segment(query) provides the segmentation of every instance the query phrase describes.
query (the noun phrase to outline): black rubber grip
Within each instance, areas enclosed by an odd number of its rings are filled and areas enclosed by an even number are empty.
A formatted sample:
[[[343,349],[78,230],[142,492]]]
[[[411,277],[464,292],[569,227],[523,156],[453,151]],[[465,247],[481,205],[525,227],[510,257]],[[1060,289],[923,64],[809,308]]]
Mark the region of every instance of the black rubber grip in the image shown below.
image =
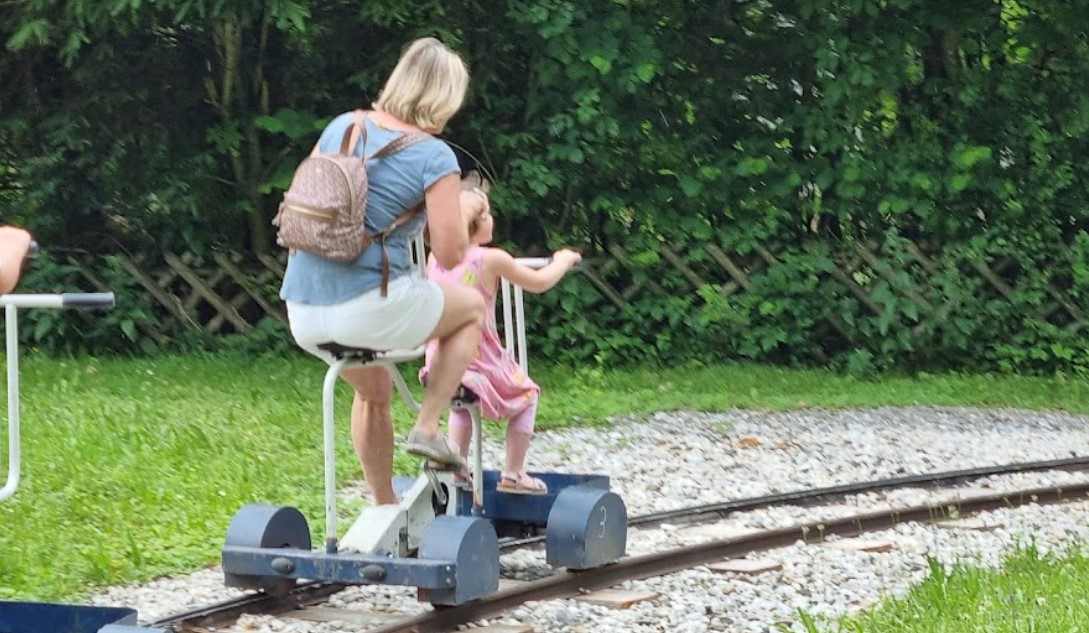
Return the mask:
[[[62,293],[62,304],[65,309],[109,309],[115,307],[115,296],[113,292],[107,292],[103,293]]]

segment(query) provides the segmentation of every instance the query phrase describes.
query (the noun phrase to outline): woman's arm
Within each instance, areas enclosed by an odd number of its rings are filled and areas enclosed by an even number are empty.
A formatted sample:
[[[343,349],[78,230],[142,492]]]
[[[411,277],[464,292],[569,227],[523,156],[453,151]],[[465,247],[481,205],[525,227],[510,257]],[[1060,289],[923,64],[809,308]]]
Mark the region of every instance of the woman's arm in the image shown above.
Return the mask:
[[[469,246],[467,226],[462,214],[459,200],[460,186],[459,174],[449,174],[439,179],[426,191],[425,198],[431,253],[442,268],[449,269],[461,262]]]
[[[488,248],[484,255],[484,270],[498,278],[504,278],[528,292],[537,294],[542,293],[554,287],[567,271],[581,260],[581,256],[576,252],[566,249],[554,253],[552,262],[538,270],[518,264],[510,254],[498,248]]]
[[[31,235],[27,231],[15,227],[5,226],[0,228],[0,294],[7,294],[14,289],[20,277],[23,263],[27,255],[31,240]]]

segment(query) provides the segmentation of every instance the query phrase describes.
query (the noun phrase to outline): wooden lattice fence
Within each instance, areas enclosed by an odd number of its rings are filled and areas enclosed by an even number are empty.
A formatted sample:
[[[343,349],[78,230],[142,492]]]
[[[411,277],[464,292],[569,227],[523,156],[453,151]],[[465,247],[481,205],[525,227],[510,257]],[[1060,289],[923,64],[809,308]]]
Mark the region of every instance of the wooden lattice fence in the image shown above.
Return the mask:
[[[953,255],[904,240],[891,254],[885,245],[857,243],[843,246],[826,257],[832,264],[822,271],[820,282],[827,293],[843,293],[857,301],[860,310],[919,336],[960,309],[967,292],[979,300],[1012,302],[1018,299],[1028,266],[1008,256]],[[282,254],[251,257],[223,252],[200,258],[190,254],[145,257],[113,256],[133,281],[130,291],[142,292],[158,318],[156,323],[139,323],[140,330],[162,344],[182,330],[198,328],[209,334],[247,333],[266,316],[286,324],[284,307],[277,295],[285,264]],[[596,291],[603,305],[610,305],[622,312],[639,303],[713,287],[727,298],[758,291],[756,280],[781,265],[784,248],[760,247],[747,254],[732,253],[715,244],[707,243],[691,247],[665,244],[648,259],[646,252],[634,257],[616,244],[584,260],[581,278]],[[1087,308],[1071,287],[1071,255],[1062,249],[1056,251],[1054,270],[1036,290],[1044,295],[1031,317],[1074,333],[1085,325]],[[71,285],[109,290],[95,263],[71,258],[68,262],[80,275]],[[844,315],[830,315],[823,324],[851,344],[860,338]],[[956,269],[964,289],[951,293],[932,282],[952,269]],[[889,292],[895,294],[895,308],[890,307]],[[1035,274],[1032,283],[1040,284],[1040,274]]]
[[[976,254],[949,257],[939,249],[925,248],[905,239],[899,244],[904,251],[891,258],[877,243],[855,243],[835,253],[822,285],[842,287],[874,316],[882,317],[889,307],[874,296],[878,292],[893,291],[900,300],[912,303],[917,316],[912,324],[902,323],[918,335],[940,322],[961,306],[961,297],[948,295],[931,285],[931,281],[945,272],[941,268],[955,267],[978,277],[965,284],[977,294],[984,293],[989,300],[1014,301],[1024,272],[1022,264],[1012,257],[1003,255],[988,260]],[[693,248],[665,245],[657,252],[663,272],[634,282],[622,271],[631,267],[632,257],[618,246],[609,247],[607,255],[587,262],[583,271],[586,278],[606,300],[621,309],[627,308],[634,299],[648,293],[664,297],[678,292],[694,292],[708,285],[717,286],[725,297],[754,290],[753,279],[782,264],[772,248],[759,246],[749,255],[728,254],[715,243],[704,243]],[[1085,326],[1087,308],[1077,296],[1070,296],[1070,272],[1075,263],[1069,250],[1061,246],[1056,248],[1052,270],[1044,271],[1047,280],[1040,289],[1047,297],[1030,316],[1074,333]],[[832,319],[829,324],[850,340],[856,337],[842,319]],[[664,279],[682,282],[667,290],[660,282]]]
[[[217,252],[206,258],[199,258],[188,252],[178,256],[167,252],[150,264],[147,256],[110,255],[110,257],[131,280],[128,289],[120,291],[104,279],[101,261],[85,257],[67,257],[63,263],[74,272],[64,284],[66,289],[80,288],[90,291],[116,291],[119,303],[131,303],[134,299],[124,294],[136,292],[145,295],[136,301],[148,304],[156,319],[136,321],[135,327],[161,345],[167,344],[175,333],[189,329],[199,329],[209,334],[249,333],[263,318],[270,317],[286,325],[287,321],[284,305],[276,295],[284,272],[285,258],[268,255],[246,258],[239,254]]]

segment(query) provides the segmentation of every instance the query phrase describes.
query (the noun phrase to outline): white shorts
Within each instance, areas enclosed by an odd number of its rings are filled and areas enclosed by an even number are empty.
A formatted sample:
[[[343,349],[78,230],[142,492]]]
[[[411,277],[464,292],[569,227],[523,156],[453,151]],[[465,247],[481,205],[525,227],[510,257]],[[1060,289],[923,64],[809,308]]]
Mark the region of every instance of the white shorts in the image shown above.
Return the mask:
[[[381,297],[378,288],[339,304],[327,305],[315,305],[287,302],[287,311],[291,332],[297,344],[305,350],[331,364],[333,360],[332,355],[317,348],[319,344],[333,342],[346,346],[366,348],[378,351],[413,349],[425,343],[439,322],[444,306],[444,293],[439,285],[410,273],[389,282],[387,298]]]

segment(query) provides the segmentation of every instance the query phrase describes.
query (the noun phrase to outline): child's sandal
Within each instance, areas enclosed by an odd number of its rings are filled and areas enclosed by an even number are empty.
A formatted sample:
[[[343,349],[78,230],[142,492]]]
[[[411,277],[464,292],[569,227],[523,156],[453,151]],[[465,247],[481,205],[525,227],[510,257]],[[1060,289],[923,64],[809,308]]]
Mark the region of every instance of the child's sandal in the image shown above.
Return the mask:
[[[546,483],[539,478],[530,476],[525,471],[513,474],[503,473],[497,487],[497,491],[511,494],[534,495],[543,495],[548,493],[548,488]]]

